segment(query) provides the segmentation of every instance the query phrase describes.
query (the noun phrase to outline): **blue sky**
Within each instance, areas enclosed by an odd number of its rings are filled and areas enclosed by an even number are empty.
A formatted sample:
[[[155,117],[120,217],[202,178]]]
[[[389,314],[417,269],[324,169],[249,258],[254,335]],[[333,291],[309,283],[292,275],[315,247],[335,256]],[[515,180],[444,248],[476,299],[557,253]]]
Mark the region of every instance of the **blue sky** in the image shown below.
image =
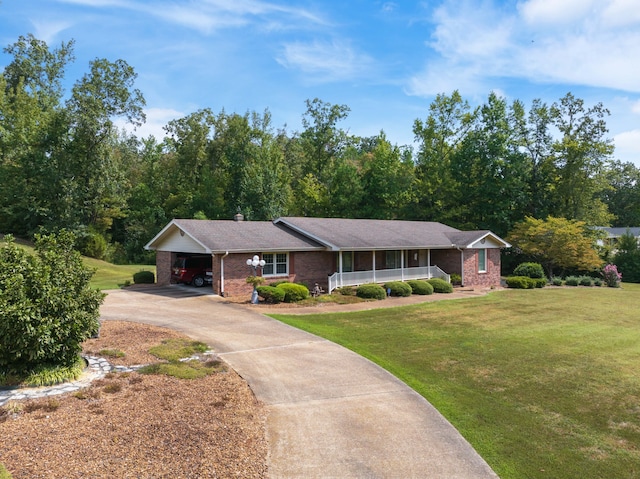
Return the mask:
[[[271,111],[274,127],[299,132],[306,99],[319,98],[327,103],[348,105],[352,111],[340,126],[357,135],[372,136],[383,130],[392,144],[413,144],[412,124],[416,118],[424,119],[436,94],[457,90],[474,105],[483,103],[492,90],[511,100],[520,99],[528,106],[535,97],[552,104],[570,91],[589,105],[601,102],[612,112],[607,121],[618,159],[640,164],[640,0],[479,0],[397,1],[173,0],[0,0],[0,45],[5,46],[30,32],[53,47],[74,38],[76,61],[68,71],[68,88],[87,71],[92,58],[125,59],[139,74],[136,84],[147,100],[147,123],[136,134],[162,136],[165,123],[206,107],[216,112]],[[0,53],[0,68],[10,60]]]

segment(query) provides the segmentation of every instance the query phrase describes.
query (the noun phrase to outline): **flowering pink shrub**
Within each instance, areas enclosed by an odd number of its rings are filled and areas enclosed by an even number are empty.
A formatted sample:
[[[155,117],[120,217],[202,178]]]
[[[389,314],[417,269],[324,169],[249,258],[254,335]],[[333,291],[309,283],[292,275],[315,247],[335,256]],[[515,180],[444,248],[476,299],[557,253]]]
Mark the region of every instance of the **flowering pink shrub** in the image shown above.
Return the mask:
[[[611,264],[607,264],[603,269],[602,273],[605,282],[608,287],[619,287],[621,282],[622,274],[618,272],[616,265]]]

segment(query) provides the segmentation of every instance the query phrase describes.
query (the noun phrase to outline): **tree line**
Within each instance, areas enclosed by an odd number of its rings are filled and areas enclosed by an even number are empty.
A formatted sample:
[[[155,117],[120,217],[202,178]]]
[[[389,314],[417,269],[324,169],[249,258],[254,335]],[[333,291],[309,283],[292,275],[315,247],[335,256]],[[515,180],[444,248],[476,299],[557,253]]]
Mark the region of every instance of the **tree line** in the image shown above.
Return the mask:
[[[142,248],[171,218],[230,219],[239,211],[249,220],[269,220],[282,215],[421,220],[437,221],[463,229],[489,229],[504,237],[526,218],[562,217],[591,225],[640,226],[640,171],[634,164],[615,161],[613,143],[607,136],[607,110],[601,103],[590,107],[570,93],[550,105],[536,99],[528,107],[518,100],[511,102],[492,92],[482,106],[472,107],[457,91],[437,96],[423,118],[414,120],[415,147],[393,145],[382,130],[377,136],[358,137],[342,127],[350,112],[348,105],[335,105],[316,99],[306,101],[301,131],[291,132],[273,125],[270,111],[238,113],[214,112],[207,107],[167,123],[164,138],[140,138],[115,127],[118,117],[135,126],[144,123],[144,95],[135,87],[136,71],[123,60],[96,59],[68,93],[64,91],[65,69],[73,60],[73,40],[53,49],[30,34],[4,49],[13,58],[0,75],[0,232],[23,236],[66,229],[74,232],[83,253],[120,262],[143,262],[153,259]]]

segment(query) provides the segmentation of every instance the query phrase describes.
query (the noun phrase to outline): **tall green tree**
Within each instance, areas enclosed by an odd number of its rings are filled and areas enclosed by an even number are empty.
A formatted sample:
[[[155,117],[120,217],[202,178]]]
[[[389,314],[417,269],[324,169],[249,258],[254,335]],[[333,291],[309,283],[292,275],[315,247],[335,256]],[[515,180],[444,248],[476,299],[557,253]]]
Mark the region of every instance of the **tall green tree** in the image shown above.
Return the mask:
[[[472,109],[456,89],[450,96],[439,94],[429,107],[429,115],[424,121],[416,118],[413,128],[414,137],[419,144],[416,161],[417,195],[413,218],[447,222],[451,219],[460,216],[460,189],[458,179],[453,173],[451,167],[452,158],[464,139],[474,126],[478,113],[478,109]]]
[[[610,163],[605,173],[606,177],[607,186],[602,193],[602,200],[607,206],[609,211],[614,217],[612,222],[613,226],[622,227],[634,227],[640,225],[640,169],[630,162],[624,162],[616,161]]]
[[[526,209],[526,214],[537,218],[545,218],[554,211],[554,190],[556,178],[555,155],[553,149],[553,137],[551,131],[552,125],[550,108],[539,99],[534,99],[528,114],[523,104],[518,99],[512,103],[512,123],[515,135],[513,146],[526,155],[528,166],[527,190],[528,202]]]
[[[600,103],[587,109],[583,101],[569,93],[551,107],[551,117],[554,125],[562,136],[554,142],[553,147],[556,159],[557,181],[554,190],[557,203],[555,215],[584,221],[592,225],[608,225],[613,218],[600,198],[602,192],[606,187],[606,180],[604,176],[605,167],[613,152],[613,144],[606,136],[608,131],[605,118],[610,112]]]
[[[51,51],[46,43],[30,36],[20,37],[16,43],[5,48],[5,53],[13,55],[13,59],[4,69],[0,76],[0,229],[24,235],[32,232],[55,216],[51,199],[56,197],[55,188],[59,168],[58,155],[64,150],[67,137],[68,116],[60,102],[64,92],[61,85],[66,66],[73,60],[73,42],[65,43]]]
[[[367,218],[394,219],[400,218],[406,211],[407,205],[411,203],[413,198],[415,182],[414,167],[410,152],[392,144],[388,140],[382,131],[375,139],[370,150],[363,153],[360,159],[360,167],[363,189],[362,203],[360,215]]]
[[[505,235],[524,215],[528,200],[528,186],[527,182],[530,172],[526,157],[518,147],[517,139],[514,134],[513,118],[504,99],[491,92],[487,102],[481,107],[478,119],[474,127],[462,140],[459,147],[451,156],[451,173],[457,179],[460,208],[458,218],[453,218],[457,225],[465,229],[489,229],[500,235]]]

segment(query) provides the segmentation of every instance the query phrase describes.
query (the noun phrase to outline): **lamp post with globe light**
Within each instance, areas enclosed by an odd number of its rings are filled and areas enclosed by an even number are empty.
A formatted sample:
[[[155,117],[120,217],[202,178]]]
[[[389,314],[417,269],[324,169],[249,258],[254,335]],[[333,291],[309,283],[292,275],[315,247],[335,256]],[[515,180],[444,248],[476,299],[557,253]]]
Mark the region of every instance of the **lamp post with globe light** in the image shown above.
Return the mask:
[[[246,264],[252,268],[254,278],[257,277],[257,267],[263,268],[266,263],[265,261],[260,259],[258,255],[254,255],[253,258],[247,259]],[[258,298],[257,285],[255,281],[253,284],[253,290],[251,300],[251,304],[258,304]]]

